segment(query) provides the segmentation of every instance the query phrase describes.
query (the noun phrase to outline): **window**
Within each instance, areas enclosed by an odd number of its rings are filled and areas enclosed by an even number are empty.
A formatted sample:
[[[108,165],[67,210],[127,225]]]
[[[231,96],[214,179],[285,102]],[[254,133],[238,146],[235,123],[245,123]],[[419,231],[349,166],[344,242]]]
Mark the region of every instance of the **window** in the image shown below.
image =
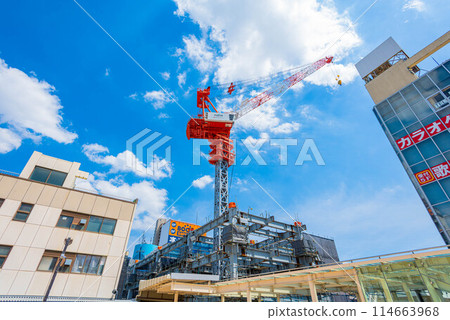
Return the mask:
[[[72,273],[82,273],[89,274],[102,275],[104,267],[106,261],[106,257],[87,255],[77,254],[75,262],[72,268]]]
[[[392,109],[387,101],[385,101],[381,103],[376,107],[381,116],[384,120],[386,120],[390,118],[394,115],[394,111],[393,113]]]
[[[427,159],[429,158],[437,155],[440,154],[439,151],[436,146],[431,139],[428,139],[417,144],[417,146],[419,150],[425,159]]]
[[[113,235],[115,227],[116,223],[116,220],[91,216],[86,230],[88,231],[107,234]]]
[[[3,204],[5,200],[5,199],[0,198],[0,206],[1,208]]]
[[[437,182],[435,182],[422,186],[422,188],[428,198],[428,199],[432,205],[440,203],[448,200],[448,199]]]
[[[84,231],[86,228],[87,222],[89,221],[89,217],[90,216],[77,213],[65,211],[63,211],[56,225],[58,227]]]
[[[443,88],[449,85],[450,85],[450,73],[441,66],[434,70],[430,72],[429,72],[428,76],[437,84],[439,88]]]
[[[67,173],[51,170],[50,169],[36,166],[32,173],[30,177],[30,181],[31,180],[42,182],[59,186],[62,186],[64,182],[67,175]]]
[[[61,256],[61,252],[55,251],[45,251],[42,258],[40,263],[37,269],[39,271],[53,271],[55,268]],[[65,253],[65,260],[61,262],[59,273],[68,273],[72,269],[73,261],[75,260],[76,254],[72,253]]]
[[[415,82],[414,84],[421,94],[426,98],[430,96],[432,94],[438,91],[438,90],[434,84],[432,82],[427,76],[425,76]]]
[[[8,256],[10,252],[12,247],[8,246],[6,246],[0,245],[0,269],[1,269]]]
[[[103,219],[99,217],[90,217],[89,222],[87,227],[87,231],[96,232],[98,233],[100,230]]]
[[[409,165],[412,165],[417,163],[423,161],[423,159],[422,157],[415,146],[413,146],[409,148],[402,151],[402,153]]]
[[[108,234],[112,235],[114,232],[116,221],[112,219],[103,218],[103,223],[100,230],[100,233]]]
[[[13,220],[26,222],[31,211],[33,207],[33,204],[30,204],[22,203],[18,210],[17,210],[16,214],[13,219]]]
[[[58,227],[78,230],[82,231],[86,231],[111,235],[114,233],[116,222],[116,220],[112,219],[86,215],[73,212],[63,211],[56,225]]]

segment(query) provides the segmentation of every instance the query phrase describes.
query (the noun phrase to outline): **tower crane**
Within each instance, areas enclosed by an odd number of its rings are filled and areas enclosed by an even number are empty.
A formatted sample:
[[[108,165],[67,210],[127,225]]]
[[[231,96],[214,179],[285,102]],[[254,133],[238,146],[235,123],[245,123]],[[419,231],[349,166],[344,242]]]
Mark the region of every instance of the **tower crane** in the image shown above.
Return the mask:
[[[217,110],[210,98],[211,88],[201,89],[197,89],[197,100],[198,114],[196,118],[191,118],[187,125],[186,134],[188,139],[208,139],[211,149],[209,162],[215,166],[214,210],[214,220],[227,211],[229,205],[233,207],[233,203],[228,204],[228,167],[234,164],[235,158],[235,154],[233,151],[233,144],[230,138],[230,133],[235,121],[274,98],[279,97],[290,88],[326,65],[332,63],[333,57],[325,57],[315,62],[302,67],[293,74],[286,78],[274,83],[261,93],[255,96],[245,100],[232,112],[226,112],[222,113]],[[222,250],[222,230],[217,227],[214,231],[214,250],[218,251]],[[221,267],[220,262],[213,266],[213,274],[220,274]],[[231,95],[236,89],[236,85],[232,82],[228,88],[227,92]],[[342,83],[337,78],[339,86]]]

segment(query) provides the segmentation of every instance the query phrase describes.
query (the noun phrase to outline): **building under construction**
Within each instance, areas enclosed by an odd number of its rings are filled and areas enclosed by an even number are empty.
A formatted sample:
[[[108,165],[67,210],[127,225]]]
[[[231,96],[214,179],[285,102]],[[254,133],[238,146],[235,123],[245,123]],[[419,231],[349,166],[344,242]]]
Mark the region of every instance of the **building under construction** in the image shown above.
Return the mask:
[[[177,273],[192,274],[210,275],[209,281],[229,280],[264,273],[308,266],[317,266],[323,264],[335,263],[339,260],[334,240],[306,233],[306,226],[299,222],[290,224],[274,220],[274,216],[260,216],[241,211],[232,203],[224,214],[202,226],[189,225],[186,229],[180,222],[171,220],[165,222],[160,220],[155,231],[155,242],[159,244],[158,248],[132,266],[126,287],[129,293],[128,298],[133,298],[137,295],[140,280],[152,279],[165,275]],[[207,235],[216,229],[220,229],[222,236],[222,246],[217,250],[213,249],[214,238]],[[180,235],[185,232],[184,237],[172,236]]]

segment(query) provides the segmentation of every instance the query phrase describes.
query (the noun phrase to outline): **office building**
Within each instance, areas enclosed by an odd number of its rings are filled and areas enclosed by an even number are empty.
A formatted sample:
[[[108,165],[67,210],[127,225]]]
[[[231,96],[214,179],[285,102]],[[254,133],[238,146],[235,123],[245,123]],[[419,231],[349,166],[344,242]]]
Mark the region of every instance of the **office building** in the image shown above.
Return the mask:
[[[450,244],[450,98],[450,63],[449,59],[428,72],[424,72],[418,67],[419,63],[450,42],[450,31],[442,36],[410,58],[391,37],[355,65],[358,71],[365,82],[365,86],[375,103],[373,110],[382,128],[400,160],[424,204],[428,213],[446,244]]]
[[[71,238],[72,242],[68,247],[50,294],[50,300],[98,300],[111,299],[117,287],[137,201],[126,201],[74,189],[76,178],[87,178],[88,173],[79,170],[80,164],[51,157],[35,151],[19,176],[0,173],[0,299],[4,301],[40,301],[46,292],[52,273],[59,258],[66,238]]]

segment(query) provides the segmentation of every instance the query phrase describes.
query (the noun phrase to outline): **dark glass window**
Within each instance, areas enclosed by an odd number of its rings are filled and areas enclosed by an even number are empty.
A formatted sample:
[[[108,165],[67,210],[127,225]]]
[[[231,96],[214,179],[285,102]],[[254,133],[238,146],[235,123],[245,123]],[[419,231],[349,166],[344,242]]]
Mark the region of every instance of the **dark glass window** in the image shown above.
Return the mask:
[[[92,256],[90,260],[90,262],[87,271],[88,274],[97,274],[98,269],[100,260],[100,257],[98,256]]]
[[[22,203],[18,210],[17,211],[13,219],[13,220],[26,222],[33,207],[33,204],[30,204]]]
[[[80,214],[75,212],[63,211],[60,217],[56,226],[58,227],[74,229],[75,230],[85,230],[90,217],[89,215]]]
[[[5,200],[5,199],[0,198],[0,209],[3,204]]]
[[[405,101],[399,93],[398,93],[389,98],[388,100],[394,110],[398,113],[404,109],[407,108],[407,105]]]
[[[407,108],[398,113],[398,117],[401,121],[405,127],[410,125],[418,121],[418,120],[410,108]]]
[[[433,157],[439,154],[439,151],[431,139],[427,139],[427,140],[421,142],[417,144],[416,145],[423,156],[426,159]]]
[[[432,105],[435,110],[439,110],[440,109],[448,106],[449,105],[448,100],[444,98],[444,97],[441,93],[437,93],[437,94],[432,96],[428,98],[429,103]]]
[[[51,170],[46,168],[38,167],[36,166],[32,173],[30,177],[30,181],[31,180],[42,182],[46,182],[51,172]]]
[[[416,123],[406,128],[407,132],[411,134],[412,133],[423,127],[421,123],[419,122]]]
[[[411,85],[401,91],[401,93],[410,106],[421,100],[423,100],[423,99],[415,88],[415,87]]]
[[[61,215],[56,225],[58,227],[66,228],[70,228],[72,224],[74,218],[69,216],[63,215]]]
[[[415,146],[412,146],[412,147],[405,149],[402,151],[403,155],[410,166],[417,163],[423,161],[423,159],[422,157]]]
[[[434,182],[429,184],[422,186],[422,188],[431,204],[435,204],[446,201],[448,200],[445,194],[437,182]]]
[[[102,221],[104,219],[97,217],[91,216],[89,220],[89,222],[86,230],[88,231],[95,232],[99,232],[101,227]]]
[[[450,159],[450,152],[446,152],[445,154],[444,152],[444,156],[448,162]]]
[[[435,114],[434,114],[432,114],[426,118],[422,120],[421,121],[424,127],[425,126],[426,126],[439,119],[438,118]]]
[[[434,113],[433,112],[432,110],[426,102],[423,99],[411,105],[411,108],[420,120],[421,120]]]
[[[448,197],[449,195],[450,197],[450,177],[445,178],[438,181],[441,183],[442,187],[446,193]]]
[[[440,155],[429,159],[426,161],[430,167],[432,167],[440,164],[445,162],[447,160],[442,156]]]
[[[449,85],[450,85],[450,73],[441,66],[434,70],[428,73],[428,75],[438,87],[442,89],[443,88]]]
[[[426,169],[428,169],[428,167],[426,163],[424,162],[417,164],[411,167],[411,169],[414,174],[422,171]]]
[[[62,172],[56,171],[52,171],[47,181],[47,183],[59,186],[62,186],[64,182],[67,175],[67,174]]]
[[[397,117],[394,116],[394,117],[386,121],[386,125],[387,127],[391,133],[394,133],[402,129],[403,128]]]
[[[116,220],[104,218],[103,223],[100,230],[100,233],[108,234],[112,235],[114,232],[115,227],[116,223]]]
[[[12,247],[8,246],[0,245],[0,269],[1,269],[8,256],[10,252]]]
[[[390,118],[395,114],[387,101],[385,101],[378,104],[376,108],[383,119],[386,120]]]
[[[433,137],[434,140],[437,145],[443,153],[449,150],[450,150],[450,133],[447,131],[445,131]]]
[[[67,173],[65,173],[36,166],[32,173],[30,177],[30,180],[32,180],[51,184],[59,186],[62,186],[64,182],[67,175]]]
[[[392,135],[394,140],[395,141],[401,138],[402,138],[407,135],[407,134],[406,130],[402,130]]]
[[[437,87],[433,84],[431,80],[425,75],[421,79],[417,80],[414,84],[421,94],[426,98],[435,93],[438,91]]]

